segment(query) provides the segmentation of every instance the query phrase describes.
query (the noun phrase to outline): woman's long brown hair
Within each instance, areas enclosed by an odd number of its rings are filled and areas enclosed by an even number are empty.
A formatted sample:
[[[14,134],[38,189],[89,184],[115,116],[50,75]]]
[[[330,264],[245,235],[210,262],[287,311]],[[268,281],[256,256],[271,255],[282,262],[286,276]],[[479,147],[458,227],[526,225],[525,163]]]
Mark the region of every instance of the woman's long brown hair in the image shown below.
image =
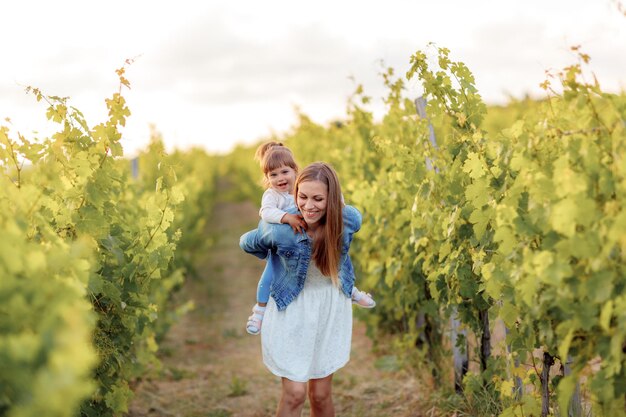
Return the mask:
[[[320,220],[321,232],[318,238],[314,241],[312,258],[323,275],[330,277],[334,285],[339,286],[339,265],[341,253],[341,247],[343,228],[343,206],[342,197],[339,181],[335,170],[329,165],[323,162],[315,162],[304,169],[297,177],[294,188],[294,198],[297,199],[300,184],[309,181],[318,181],[326,184],[328,192],[327,200],[326,213],[324,217]]]

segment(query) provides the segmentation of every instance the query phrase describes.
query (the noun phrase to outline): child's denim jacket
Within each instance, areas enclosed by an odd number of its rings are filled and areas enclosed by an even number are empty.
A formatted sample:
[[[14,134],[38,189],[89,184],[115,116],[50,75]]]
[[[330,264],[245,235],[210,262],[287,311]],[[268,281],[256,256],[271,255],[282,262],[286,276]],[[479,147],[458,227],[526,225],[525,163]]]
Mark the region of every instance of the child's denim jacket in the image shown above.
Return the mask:
[[[297,296],[303,287],[312,253],[312,241],[306,233],[294,234],[293,229],[287,224],[272,224],[261,220],[257,229],[248,232],[240,237],[240,247],[246,252],[268,261],[268,267],[271,267],[273,278],[270,294],[275,301],[279,310],[284,310]],[[355,278],[353,267],[348,252],[354,234],[360,229],[362,217],[359,211],[351,206],[344,206],[343,211],[343,238],[339,272],[339,278],[343,293],[350,298]],[[297,213],[297,209],[293,208],[286,211],[290,213]]]

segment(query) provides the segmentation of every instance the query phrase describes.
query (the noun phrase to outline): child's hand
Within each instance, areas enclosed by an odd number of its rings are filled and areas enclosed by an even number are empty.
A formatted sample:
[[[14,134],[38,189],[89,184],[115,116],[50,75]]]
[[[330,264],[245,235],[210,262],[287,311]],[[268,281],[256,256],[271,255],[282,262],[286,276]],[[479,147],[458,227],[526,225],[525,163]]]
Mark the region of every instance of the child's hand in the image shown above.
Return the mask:
[[[306,223],[301,215],[292,214],[286,213],[280,221],[285,224],[289,224],[292,228],[295,234],[301,233],[305,233],[307,227]]]

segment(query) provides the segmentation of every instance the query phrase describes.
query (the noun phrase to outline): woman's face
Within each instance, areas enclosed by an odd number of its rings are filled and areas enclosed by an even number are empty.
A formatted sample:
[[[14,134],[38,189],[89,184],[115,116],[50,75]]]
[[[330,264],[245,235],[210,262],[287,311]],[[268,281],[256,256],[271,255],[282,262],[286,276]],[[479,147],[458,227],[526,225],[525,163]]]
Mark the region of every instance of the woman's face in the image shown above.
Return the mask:
[[[306,223],[310,226],[316,226],[319,222],[326,215],[326,211],[328,195],[328,188],[326,184],[316,180],[301,182],[298,186],[297,201],[297,205]]]

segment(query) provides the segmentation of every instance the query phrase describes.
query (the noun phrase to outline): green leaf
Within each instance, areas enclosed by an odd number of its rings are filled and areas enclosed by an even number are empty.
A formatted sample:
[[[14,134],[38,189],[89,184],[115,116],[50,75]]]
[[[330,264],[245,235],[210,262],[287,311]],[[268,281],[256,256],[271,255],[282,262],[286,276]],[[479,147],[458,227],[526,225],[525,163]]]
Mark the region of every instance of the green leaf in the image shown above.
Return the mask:
[[[564,322],[559,325],[559,327],[570,327],[566,335],[563,339],[559,346],[559,356],[565,361],[568,355],[571,343],[574,336],[574,333],[576,329],[575,323],[571,322]]]
[[[604,270],[595,273],[581,283],[580,284],[580,297],[592,301],[591,303],[602,304],[611,298],[615,287],[614,280],[614,275],[609,271]]]
[[[506,256],[510,254],[514,248],[516,244],[516,240],[514,235],[509,227],[500,227],[496,229],[494,236],[494,241],[499,242],[498,252]]]
[[[121,413],[126,413],[128,410],[128,401],[132,398],[133,394],[128,385],[125,381],[121,381],[113,387],[105,396],[105,402],[108,407],[116,414]]]
[[[502,131],[503,135],[512,139],[516,139],[520,137],[522,135],[524,128],[524,121],[522,120],[518,120],[514,122],[514,123],[511,127]]]
[[[474,234],[479,241],[483,236],[490,221],[490,210],[474,210],[470,216],[469,220],[473,225]]]
[[[516,322],[519,316],[519,313],[515,307],[510,303],[504,303],[499,312],[499,316],[509,328],[513,328],[516,324]]]
[[[585,192],[587,189],[587,179],[573,170],[569,166],[569,161],[567,155],[564,155],[559,158],[554,165],[553,176],[557,196],[562,197],[573,196]]]
[[[527,167],[529,162],[522,153],[515,153],[512,157],[510,162],[510,166],[513,171],[519,171],[523,168]]]
[[[547,272],[549,268],[553,265],[554,261],[554,256],[552,252],[548,251],[540,251],[532,255],[532,261],[533,271],[537,278],[544,281],[548,282],[552,282],[553,278]]]
[[[443,261],[450,253],[452,248],[449,242],[445,242],[440,246],[439,253],[439,257],[440,261]]]
[[[474,179],[478,179],[486,175],[486,168],[484,163],[481,159],[479,155],[473,152],[470,152],[463,166],[463,171],[469,173],[470,177]]]
[[[123,156],[123,150],[122,145],[118,142],[112,142],[110,145],[111,155],[115,157],[119,157]]]
[[[573,395],[576,388],[577,383],[577,379],[575,374],[571,374],[562,378],[559,382],[557,388],[559,408],[562,412],[562,414],[566,414],[568,409],[571,398]]]
[[[486,204],[490,201],[490,196],[488,182],[486,178],[481,178],[473,181],[466,187],[465,191],[465,195],[467,199],[471,202],[474,207],[480,208]]]
[[[601,328],[607,332],[610,330],[611,321],[613,310],[613,300],[609,300],[603,306],[601,311],[599,323]]]
[[[577,205],[575,200],[567,198],[555,204],[552,208],[550,216],[550,223],[556,231],[569,237],[575,236],[576,228],[576,224],[575,220],[577,212]]]

